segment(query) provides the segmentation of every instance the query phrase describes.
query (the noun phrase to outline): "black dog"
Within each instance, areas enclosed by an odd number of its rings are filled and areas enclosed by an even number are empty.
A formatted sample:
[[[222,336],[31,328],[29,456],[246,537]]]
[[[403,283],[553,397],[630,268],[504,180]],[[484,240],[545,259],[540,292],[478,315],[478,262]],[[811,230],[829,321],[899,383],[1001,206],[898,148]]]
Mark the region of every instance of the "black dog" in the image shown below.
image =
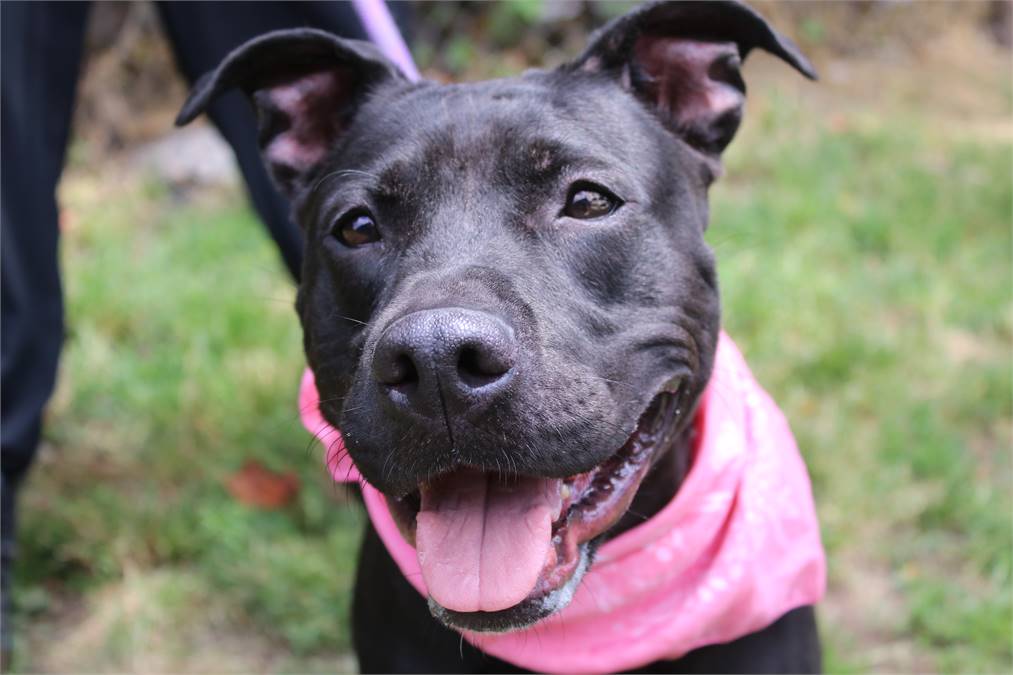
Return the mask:
[[[517,670],[476,650],[443,625],[473,630],[507,630],[529,625],[559,609],[592,560],[595,545],[638,522],[626,510],[649,517],[673,498],[688,462],[688,422],[712,371],[720,314],[714,260],[702,237],[708,221],[707,187],[720,173],[719,156],[740,126],[745,90],[739,63],[754,47],[769,51],[811,78],[815,72],[802,54],[752,10],[738,2],[673,3],[647,5],[611,23],[593,37],[585,54],[558,69],[474,84],[409,83],[373,46],[308,29],[274,32],[243,45],[196,85],[177,122],[190,122],[219,94],[237,86],[257,107],[264,160],[288,196],[307,237],[305,264],[297,306],[326,419],[342,430],[350,454],[364,477],[387,496],[404,534],[435,557],[458,554],[464,567],[481,558],[510,556],[489,585],[432,571],[429,606],[400,573],[371,527],[364,540],[355,597],[354,642],[364,671],[472,672]],[[820,659],[813,611],[804,606],[760,631],[730,643],[697,649],[678,661],[644,665],[649,671],[815,671]],[[543,568],[551,518],[523,524],[509,518],[516,500],[537,505],[566,478],[596,470],[612,479],[612,487],[555,529],[554,563]],[[469,508],[499,542],[471,547],[450,529],[467,530]],[[630,444],[649,430],[652,443]]]

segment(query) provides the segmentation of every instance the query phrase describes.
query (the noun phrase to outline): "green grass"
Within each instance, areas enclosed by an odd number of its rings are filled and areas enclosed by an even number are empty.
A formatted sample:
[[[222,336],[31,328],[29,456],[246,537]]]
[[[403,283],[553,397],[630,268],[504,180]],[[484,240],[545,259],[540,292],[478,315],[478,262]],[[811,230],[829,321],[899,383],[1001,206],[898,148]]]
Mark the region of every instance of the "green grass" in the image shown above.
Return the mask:
[[[727,181],[716,188],[710,237],[718,252],[728,331],[742,344],[755,372],[786,409],[811,469],[829,554],[832,587],[862,568],[883,575],[892,596],[859,601],[846,595],[861,589],[840,588],[840,603],[857,602],[841,625],[823,624],[826,640],[863,632],[864,614],[881,602],[896,603],[894,622],[879,626],[884,643],[903,637],[916,641],[924,667],[976,672],[1009,670],[1013,635],[1011,429],[1010,343],[1013,336],[1013,263],[1011,155],[1008,145],[990,146],[937,138],[916,120],[908,125],[860,125],[836,134],[783,101],[749,127],[745,141],[731,151]],[[831,669],[874,669],[881,664],[862,650],[837,650]]]
[[[182,209],[156,190],[137,194],[109,209],[102,198],[82,201],[79,226],[66,237],[64,257],[69,301],[69,336],[62,365],[62,384],[51,411],[46,433],[49,447],[26,490],[19,583],[21,596],[40,609],[48,605],[47,596],[85,595],[123,580],[127,572],[145,573],[164,569],[187,575],[287,647],[299,654],[346,649],[348,596],[361,516],[323,472],[320,454],[299,423],[295,396],[303,361],[291,286],[252,215],[220,198]],[[295,503],[279,511],[253,510],[234,501],[224,483],[249,458],[277,471],[296,471],[303,486]]]
[[[820,610],[829,671],[908,670],[1009,671],[1013,622],[1010,345],[1013,335],[1010,147],[956,140],[913,122],[861,122],[835,130],[774,93],[752,116],[727,158],[727,176],[714,190],[710,240],[719,256],[726,328],[744,350],[755,372],[787,412],[810,467],[830,560],[831,594]],[[18,662],[25,671],[68,663],[78,670],[141,669],[153,650],[170,671],[205,666],[304,670],[348,667],[335,659],[348,647],[347,608],[361,515],[330,482],[297,419],[295,399],[302,358],[292,290],[259,226],[234,195],[205,198],[184,206],[156,186],[120,188],[115,199],[81,178],[66,189],[65,200],[79,217],[63,244],[71,329],[46,433],[47,447],[25,493],[17,599],[27,619]],[[251,457],[274,470],[297,472],[303,486],[295,503],[279,511],[254,510],[231,499],[223,483]],[[257,645],[257,659],[240,656],[245,639]],[[66,654],[62,662],[32,645]]]

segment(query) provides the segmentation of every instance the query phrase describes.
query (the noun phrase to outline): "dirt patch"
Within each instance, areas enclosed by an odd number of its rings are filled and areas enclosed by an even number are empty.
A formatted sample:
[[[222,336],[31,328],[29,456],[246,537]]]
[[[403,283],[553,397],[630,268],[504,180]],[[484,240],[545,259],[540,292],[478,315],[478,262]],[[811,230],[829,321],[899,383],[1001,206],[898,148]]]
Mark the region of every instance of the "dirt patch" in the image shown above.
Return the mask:
[[[55,603],[53,609],[37,621],[29,633],[30,663],[24,664],[29,671],[45,673],[96,672],[193,673],[262,673],[288,670],[349,673],[357,671],[356,662],[351,654],[320,655],[304,662],[294,658],[288,648],[260,634],[241,617],[215,604],[212,594],[201,588],[184,572],[129,572],[122,581],[111,584],[91,595],[87,601],[65,599]]]
[[[874,672],[933,672],[939,667],[912,639],[905,629],[909,611],[905,597],[898,586],[896,577],[885,562],[870,555],[860,546],[850,546],[837,551],[832,560],[833,571],[825,601],[819,606],[819,616],[822,624],[833,629],[836,644],[850,644],[860,647],[855,654],[844,655],[849,663],[857,663],[862,670]],[[866,534],[866,542],[874,541],[888,534],[875,532],[874,526]]]

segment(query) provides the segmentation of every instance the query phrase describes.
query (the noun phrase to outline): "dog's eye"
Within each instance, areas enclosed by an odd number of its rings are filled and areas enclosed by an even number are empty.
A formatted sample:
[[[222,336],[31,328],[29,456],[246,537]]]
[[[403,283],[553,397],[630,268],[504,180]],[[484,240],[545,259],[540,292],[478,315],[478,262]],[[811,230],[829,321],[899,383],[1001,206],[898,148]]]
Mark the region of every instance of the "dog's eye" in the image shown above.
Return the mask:
[[[360,210],[354,210],[338,219],[332,229],[332,235],[338,239],[344,245],[353,248],[360,247],[380,240],[381,236],[373,217],[367,212]]]
[[[592,219],[602,217],[612,213],[623,203],[620,199],[606,189],[596,184],[585,182],[580,182],[571,187],[567,198],[567,202],[561,215],[579,219]]]

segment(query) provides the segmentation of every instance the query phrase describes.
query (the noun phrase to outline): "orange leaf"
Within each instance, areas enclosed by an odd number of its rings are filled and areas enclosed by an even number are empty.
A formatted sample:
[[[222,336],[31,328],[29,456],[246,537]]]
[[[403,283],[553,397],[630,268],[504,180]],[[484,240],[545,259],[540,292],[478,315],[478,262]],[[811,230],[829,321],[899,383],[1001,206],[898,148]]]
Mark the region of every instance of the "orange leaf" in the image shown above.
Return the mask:
[[[283,474],[271,471],[255,460],[247,460],[241,469],[228,478],[226,486],[231,496],[242,504],[267,509],[278,509],[290,503],[298,493],[300,486],[298,478],[294,473],[288,472]]]

